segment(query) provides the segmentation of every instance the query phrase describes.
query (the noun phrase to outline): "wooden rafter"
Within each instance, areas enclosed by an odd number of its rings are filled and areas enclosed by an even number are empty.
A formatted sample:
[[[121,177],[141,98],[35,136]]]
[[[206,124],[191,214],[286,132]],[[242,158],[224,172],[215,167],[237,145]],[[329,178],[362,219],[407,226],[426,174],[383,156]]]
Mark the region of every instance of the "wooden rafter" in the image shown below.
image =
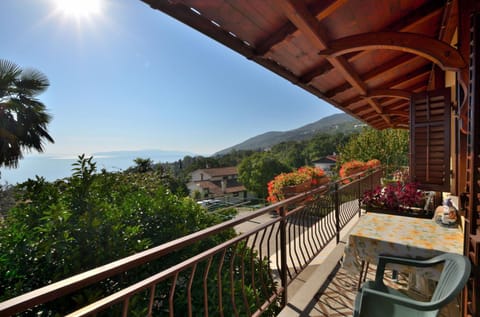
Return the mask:
[[[362,75],[361,77],[364,82],[369,82],[367,81],[373,80],[389,72],[396,72],[400,70],[408,64],[420,58],[420,57],[409,54],[405,54],[395,59],[394,60],[384,64]],[[327,98],[331,98],[340,93],[352,87],[349,83],[345,83],[330,90],[324,93]]]
[[[377,87],[377,89],[402,89],[397,86],[405,85],[409,85],[416,84],[420,78],[424,78],[425,76],[425,80],[428,79],[429,74],[431,70],[431,69],[430,65],[426,65],[424,66],[404,75],[405,76],[398,77],[388,82],[383,83],[382,87]]]
[[[333,66],[329,63],[328,62],[318,66],[316,66],[311,70],[300,77],[300,81],[306,84],[310,83],[314,79],[322,75],[326,75],[329,71],[333,70]]]
[[[325,31],[321,26],[318,21],[308,10],[304,3],[291,0],[282,0],[281,2],[282,8],[288,18],[302,33],[308,40],[320,50],[327,49],[328,38]],[[339,71],[350,84],[357,89],[360,94],[366,95],[367,91],[367,87],[360,77],[346,59],[340,56],[338,57],[327,57],[327,59],[337,71]],[[382,116],[380,105],[372,99],[368,98],[367,102],[380,114],[387,124],[390,124],[390,119],[386,116]]]
[[[388,31],[403,32],[409,32],[417,26],[422,23],[441,13],[443,10],[443,5],[442,1],[430,1],[418,8],[411,14],[403,18],[399,21],[396,21],[384,29]],[[305,77],[304,82],[310,82],[316,77],[321,75],[331,70],[332,69],[324,68],[322,64],[318,69],[314,68],[302,77]],[[351,54],[348,58],[348,62],[353,62],[371,52],[369,51],[362,51]],[[347,82],[346,85],[341,87],[340,92],[345,90],[351,87]],[[395,63],[403,63],[403,57],[394,60]],[[362,76],[363,81],[371,79],[366,76]],[[405,55],[408,59],[412,59],[411,55]],[[328,97],[332,97],[327,94],[325,95]],[[385,70],[389,72],[389,69]]]
[[[395,110],[397,111],[389,111],[385,112],[389,115],[394,116],[406,117],[408,120],[409,116],[409,112],[407,111],[401,111]]]
[[[444,3],[441,1],[430,1],[418,8],[412,13],[406,17],[402,17],[399,21],[396,21],[384,28],[384,31],[401,32],[409,32],[413,30],[418,25],[427,21],[433,17],[440,14],[443,10]],[[361,51],[354,54],[349,57],[349,61],[352,62],[369,53],[369,51]]]
[[[405,54],[383,50],[377,55],[373,50],[353,51],[345,55],[324,57],[315,54],[332,48],[329,43],[335,43],[335,34],[347,35],[362,32],[409,32],[427,36],[450,44],[456,22],[450,23],[452,17],[458,10],[458,0],[405,0],[405,3],[395,2],[380,5],[371,10],[394,10],[370,23],[362,20],[362,16],[355,11],[339,10],[345,6],[364,10],[363,4],[344,0],[308,1],[284,0],[274,7],[266,5],[257,6],[252,2],[225,1],[221,11],[218,7],[201,2],[178,0],[174,1],[142,0],[153,7],[166,13],[234,50],[252,61],[285,78],[296,85],[376,128],[396,126],[406,117],[394,115],[397,111],[405,113],[407,101],[406,94],[380,92],[377,90],[403,90],[412,92],[425,90],[432,67],[431,60],[417,53],[404,49]],[[359,30],[355,32],[356,26],[344,22],[354,18]],[[228,20],[228,14],[237,14],[235,21]]]
[[[257,43],[255,51],[259,56],[263,56],[270,51],[273,46],[280,43],[285,40],[288,36],[292,35],[298,30],[296,26],[289,21],[276,31],[271,34],[265,39]],[[310,12],[311,12],[315,15],[317,20],[320,21],[326,18],[330,15],[336,10],[347,2],[347,0],[336,0],[330,4],[326,5],[325,6],[325,2],[317,2],[317,5],[314,7],[309,7]]]
[[[320,55],[331,57],[340,56],[350,52],[378,49],[389,49],[407,52],[421,56],[433,62],[438,65],[444,70],[458,71],[466,66],[466,64],[459,52],[454,48],[446,43],[421,34],[414,33],[392,32],[372,32],[349,36],[332,41],[328,43],[328,48],[319,52]]]
[[[416,28],[417,26],[421,24],[429,21],[432,17],[440,15],[444,11],[445,1],[429,1],[424,4],[418,8],[414,10],[411,14],[391,24],[385,28],[386,31],[405,32],[409,32]]]
[[[377,89],[373,90],[370,90],[366,96],[361,96],[364,97],[372,98],[385,97],[392,97],[404,99],[410,99],[411,95],[411,92],[405,90],[395,89]]]

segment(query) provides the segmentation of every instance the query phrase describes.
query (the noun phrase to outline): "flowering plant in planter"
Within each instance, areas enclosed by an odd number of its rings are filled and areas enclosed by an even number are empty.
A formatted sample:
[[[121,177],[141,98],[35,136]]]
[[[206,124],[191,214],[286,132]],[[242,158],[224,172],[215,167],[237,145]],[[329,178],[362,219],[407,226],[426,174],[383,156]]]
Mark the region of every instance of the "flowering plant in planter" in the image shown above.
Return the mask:
[[[408,210],[414,207],[420,207],[422,204],[424,199],[422,191],[418,190],[418,183],[409,183],[403,184],[401,182],[391,183],[384,187],[379,186],[372,190],[365,191],[360,203],[365,206],[366,209],[386,209],[390,211],[397,211]]]
[[[357,160],[353,160],[342,164],[342,165],[339,172],[340,177],[343,178],[356,174],[367,169],[368,167],[364,164],[366,163]]]
[[[345,179],[346,178],[353,175],[358,174],[369,169],[372,169],[380,166],[381,162],[380,161],[376,159],[372,159],[365,163],[365,162],[354,160],[344,163],[341,167],[339,171],[339,176],[344,179],[343,182],[344,184],[348,184],[350,181],[349,179]]]
[[[368,167],[366,168],[372,169],[378,167],[382,166],[381,165],[381,164],[380,160],[376,159],[372,159],[368,161],[364,164]]]
[[[297,193],[303,192],[315,187],[328,183],[329,179],[321,168],[317,168],[308,166],[304,166],[299,168],[295,171],[288,173],[281,173],[268,183],[268,194],[267,201],[272,202],[276,202],[286,198],[287,189]]]

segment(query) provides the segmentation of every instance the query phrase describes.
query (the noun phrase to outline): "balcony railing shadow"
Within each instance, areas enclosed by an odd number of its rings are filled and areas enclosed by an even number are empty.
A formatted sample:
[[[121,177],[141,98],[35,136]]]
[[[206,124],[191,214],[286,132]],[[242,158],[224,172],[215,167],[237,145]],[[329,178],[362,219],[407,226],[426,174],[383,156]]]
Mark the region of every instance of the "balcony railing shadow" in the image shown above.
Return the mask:
[[[353,275],[349,272],[344,270],[338,261],[337,264],[327,277],[319,289],[310,291],[300,295],[309,298],[308,304],[300,309],[291,303],[288,303],[286,308],[280,315],[281,317],[294,316],[313,316],[317,317],[348,316],[352,316],[354,303],[357,291],[358,276]],[[399,274],[396,280],[391,279],[392,273],[387,271],[384,281],[387,286],[400,290],[405,293],[410,297],[419,300],[425,301],[428,299],[423,295],[408,287],[408,276],[403,274]],[[460,317],[460,302],[458,298],[442,309],[439,316],[444,317]],[[373,280],[375,279],[376,266],[371,266],[367,273],[366,279]]]
[[[17,297],[0,303],[0,315],[52,315],[87,316],[91,315],[104,316],[134,315],[151,316],[254,316],[258,315],[271,316],[279,314],[293,295],[296,279],[313,265],[321,252],[329,254],[331,248],[341,245],[341,233],[353,218],[360,215],[359,199],[363,192],[380,184],[382,169],[375,169],[352,177],[347,185],[340,181],[326,185],[209,228],[52,284]],[[216,237],[243,224],[256,220],[256,226],[226,241],[211,245]],[[188,247],[198,248],[198,253],[194,256],[172,264],[170,256],[181,254],[181,250]],[[122,285],[122,276],[126,274],[138,276],[138,282],[132,285]],[[162,271],[152,271],[153,263],[166,264]],[[198,243],[209,240],[208,247]],[[88,299],[79,302],[78,298]]]

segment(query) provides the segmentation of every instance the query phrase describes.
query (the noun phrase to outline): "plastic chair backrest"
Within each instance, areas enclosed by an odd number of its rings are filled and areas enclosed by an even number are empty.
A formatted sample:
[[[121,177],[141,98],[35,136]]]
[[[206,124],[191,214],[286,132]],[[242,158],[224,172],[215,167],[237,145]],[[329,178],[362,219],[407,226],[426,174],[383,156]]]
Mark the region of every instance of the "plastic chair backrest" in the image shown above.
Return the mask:
[[[437,285],[430,301],[435,301],[448,302],[454,298],[463,288],[469,276],[470,268],[469,260],[465,256],[453,254],[444,254],[439,257],[445,258],[444,266]]]

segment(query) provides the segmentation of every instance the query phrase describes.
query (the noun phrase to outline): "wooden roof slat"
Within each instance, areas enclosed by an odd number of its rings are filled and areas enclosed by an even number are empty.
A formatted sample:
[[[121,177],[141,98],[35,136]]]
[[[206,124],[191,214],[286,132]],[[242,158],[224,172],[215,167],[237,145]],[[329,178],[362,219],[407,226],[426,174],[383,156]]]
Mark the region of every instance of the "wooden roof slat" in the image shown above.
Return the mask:
[[[413,13],[390,25],[385,28],[386,30],[393,31],[407,32],[411,30],[416,26],[424,22],[434,16],[440,14],[443,10],[443,3],[440,1],[432,1],[425,4],[418,8]],[[305,83],[309,83],[315,78],[331,70],[333,67],[329,67],[324,64],[315,67],[310,71],[303,75],[301,81]],[[360,51],[355,53],[348,57],[348,61],[352,62],[369,53],[369,51]],[[347,83],[341,87],[340,92],[352,87]],[[327,93],[326,97],[333,97]],[[368,80],[361,76],[364,81]]]
[[[420,58],[420,57],[409,54],[405,54],[391,61],[373,69],[373,70],[362,75],[361,77],[364,82],[367,82],[376,78],[388,72],[395,72],[401,69],[406,64],[411,62],[415,59]],[[340,93],[346,90],[351,88],[351,86],[348,82],[344,84],[336,87],[324,93],[327,98],[331,98]]]
[[[405,90],[395,89],[377,89],[373,90],[370,90],[367,95],[366,97],[374,98],[387,96],[390,97],[394,97],[404,99],[410,99],[411,95],[411,92]]]
[[[418,79],[419,78],[423,76],[428,76],[431,70],[431,66],[430,65],[426,65],[413,71],[402,76],[397,77],[394,79],[388,82],[384,83],[381,87],[377,87],[377,89],[394,89],[399,88],[398,86],[403,84],[405,83],[407,84]]]
[[[281,28],[277,30],[272,34],[271,34],[266,38],[257,43],[255,49],[255,53],[259,56],[265,56],[266,52],[267,54],[273,46],[283,41],[290,35],[294,33],[297,29],[291,22],[287,22],[289,23],[284,24]]]
[[[415,29],[418,25],[426,22],[434,16],[441,14],[443,12],[445,3],[441,1],[436,0],[427,2],[413,11],[407,16],[393,23],[385,28],[385,31],[391,31],[398,32],[396,31],[405,32],[409,32]]]
[[[290,20],[281,27],[281,28],[274,32],[265,39],[261,41],[257,45],[256,50],[257,54],[263,56],[270,51],[273,46],[283,41],[290,35],[294,34],[298,29]],[[315,6],[309,7],[309,11],[313,13],[318,21],[326,18],[336,10],[347,2],[347,0],[336,0],[331,3],[328,3],[324,1],[317,2]]]
[[[334,67],[329,63],[323,63],[323,64],[319,66],[315,66],[313,69],[306,73],[301,76],[300,80],[304,83],[309,83],[314,79],[322,75],[324,75],[330,71],[334,69]]]
[[[448,44],[439,40],[423,35],[414,33],[392,32],[373,32],[367,33],[359,34],[337,39],[328,43],[329,48],[319,52],[320,55],[331,57],[339,56],[351,52],[364,50],[383,49],[389,49],[403,51],[418,55],[430,60],[438,65],[444,70],[458,71],[466,66],[466,64],[459,52],[454,48]]]
[[[440,29],[439,39],[447,43],[451,43],[453,37],[457,26],[458,26],[458,1],[447,1],[445,7],[444,14],[442,20],[442,25]]]
[[[444,5],[442,1],[431,1],[424,4],[413,12],[405,17],[404,17],[398,21],[396,21],[386,27],[383,31],[403,32],[407,32],[411,31],[418,25],[426,21],[436,15],[440,14],[443,10]],[[351,63],[356,60],[369,53],[368,51],[361,51],[354,54],[348,58]]]
[[[302,3],[291,0],[283,0],[281,3],[284,11],[291,22],[297,26],[297,27],[308,40],[318,48],[321,50],[327,48],[328,39],[325,32],[318,22],[315,17],[311,15],[306,6]],[[344,77],[350,84],[358,90],[360,94],[366,94],[367,88],[359,76],[345,58],[341,57],[327,57],[327,59]],[[381,113],[381,107],[373,100],[368,98],[367,102],[379,113]],[[390,122],[389,117],[383,116],[384,120],[388,123]]]
[[[449,46],[458,23],[458,0],[387,0],[381,3],[374,0],[319,0],[299,1],[295,0],[269,1],[257,5],[255,1],[221,0],[204,1],[200,0],[141,0],[151,6],[171,16],[223,44],[242,55],[375,128],[381,129],[394,126],[405,127],[408,122],[408,93],[426,91],[433,62],[441,61],[446,67],[459,68],[458,64],[454,66],[456,50]],[[338,37],[363,35],[373,33],[370,37],[371,43],[364,40],[354,43],[355,48],[345,46],[347,54],[335,56],[320,56],[317,52],[337,49]],[[405,48],[398,44],[402,39],[385,36],[379,39],[378,34],[388,34],[392,32],[414,34],[411,39],[422,39],[417,46]],[[439,55],[431,56],[428,50],[433,42]],[[362,50],[370,43],[376,50]],[[451,56],[442,57],[445,52]]]

